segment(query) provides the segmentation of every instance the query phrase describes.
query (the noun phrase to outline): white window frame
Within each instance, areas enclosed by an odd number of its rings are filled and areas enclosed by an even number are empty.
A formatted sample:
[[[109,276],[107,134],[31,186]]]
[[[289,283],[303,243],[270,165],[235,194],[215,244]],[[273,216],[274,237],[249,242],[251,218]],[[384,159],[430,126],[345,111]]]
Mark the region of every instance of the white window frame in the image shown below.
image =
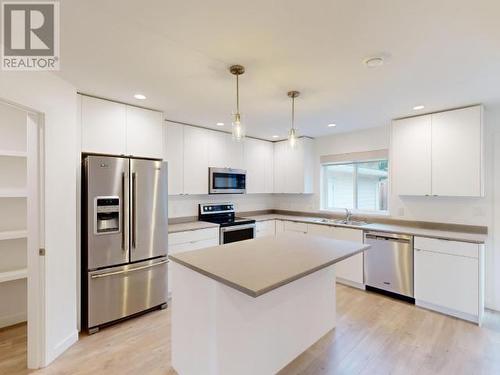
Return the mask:
[[[385,161],[390,162],[388,157],[383,157],[381,158],[353,160],[348,160],[336,162],[322,162],[320,168],[321,171],[320,176],[320,211],[335,213],[345,213],[345,208],[341,207],[325,208],[325,201],[327,198],[327,194],[325,190],[324,178],[324,167],[332,165],[347,165],[364,163]],[[387,210],[361,210],[357,208],[348,209],[353,213],[374,216],[389,216],[390,208],[390,202],[389,198],[390,194],[390,164],[388,170],[388,183],[389,187],[387,193]],[[357,183],[358,173],[357,168],[354,168],[353,179],[353,206],[357,207],[358,189]]]

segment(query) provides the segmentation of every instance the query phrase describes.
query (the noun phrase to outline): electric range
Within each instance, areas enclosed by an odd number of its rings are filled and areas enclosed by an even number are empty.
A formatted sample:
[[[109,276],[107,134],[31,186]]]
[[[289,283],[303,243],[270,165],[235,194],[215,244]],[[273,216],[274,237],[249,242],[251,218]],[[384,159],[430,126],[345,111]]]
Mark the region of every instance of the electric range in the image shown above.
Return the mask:
[[[219,224],[220,230],[220,235],[219,240],[220,244],[224,244],[255,238],[256,226],[255,220],[251,219],[236,217],[235,213],[234,204],[229,202],[223,203],[209,203],[199,204],[199,213],[198,217],[200,221],[204,221]]]

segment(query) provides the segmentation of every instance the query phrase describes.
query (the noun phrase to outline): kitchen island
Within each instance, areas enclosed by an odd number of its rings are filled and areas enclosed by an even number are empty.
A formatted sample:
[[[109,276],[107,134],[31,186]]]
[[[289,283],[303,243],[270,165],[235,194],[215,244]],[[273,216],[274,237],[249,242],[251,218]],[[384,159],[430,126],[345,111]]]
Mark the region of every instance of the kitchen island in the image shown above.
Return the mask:
[[[279,235],[238,242],[210,248],[182,253],[169,257],[172,261],[172,366],[180,374],[274,374],[335,327],[336,316],[335,291],[335,263],[368,249],[368,245],[317,236],[306,236],[296,233],[284,233]]]

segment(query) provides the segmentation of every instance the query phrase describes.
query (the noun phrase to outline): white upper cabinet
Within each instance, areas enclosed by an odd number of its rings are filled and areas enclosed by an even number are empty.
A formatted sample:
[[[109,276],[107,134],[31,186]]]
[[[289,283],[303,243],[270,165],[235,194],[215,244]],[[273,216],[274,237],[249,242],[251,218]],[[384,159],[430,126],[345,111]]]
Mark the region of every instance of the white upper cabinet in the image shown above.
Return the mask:
[[[209,131],[199,128],[191,126],[184,126],[184,171],[183,175],[184,187],[184,194],[208,194],[208,181],[209,153],[208,149],[209,143]]]
[[[396,194],[401,195],[467,196],[475,197],[484,196],[483,172],[483,138],[482,106],[475,106],[461,109],[394,121],[392,128],[391,156],[393,189]]]
[[[432,191],[433,195],[454,196],[483,196],[482,171],[482,110],[481,106],[476,106],[457,110],[432,114]]]
[[[117,155],[122,155],[126,154],[126,105],[86,96],[80,96],[81,104],[82,144],[82,151],[92,153],[97,153]]]
[[[392,129],[392,181],[394,190],[400,195],[431,195],[431,115],[426,115],[394,121]]]
[[[81,102],[82,152],[116,155],[131,155],[139,157],[162,158],[163,152],[164,126],[161,112],[144,109],[110,101],[81,95],[80,98]]]
[[[217,131],[203,130],[206,132],[208,145],[208,159],[209,167],[223,168],[244,169],[243,154],[244,146],[244,142],[237,142],[233,140],[231,134]]]
[[[163,150],[164,128],[162,113],[155,111],[140,108],[131,106],[126,106],[126,119],[127,141],[126,154],[141,157],[157,158],[160,159],[163,157]]]
[[[290,148],[287,141],[276,142],[274,145],[274,193],[292,193],[296,194],[309,193],[313,193],[314,161],[314,155],[313,140],[308,138],[300,138],[295,149]]]
[[[222,168],[226,168],[230,167],[230,158],[228,154],[228,150],[226,149],[228,134],[216,131],[205,130],[208,144],[208,166],[211,167]]]
[[[246,181],[246,187],[247,193],[273,193],[274,168],[273,145],[271,142],[254,139],[246,139],[244,146],[244,168],[247,172]]]
[[[244,149],[246,146],[247,138],[243,141],[238,142],[233,140],[231,134],[226,134],[226,155],[227,163],[228,167],[235,169],[245,169],[244,154]]]
[[[164,160],[168,161],[168,195],[181,195],[184,191],[184,176],[183,178],[184,170],[184,125],[168,122],[166,124],[166,136]]]

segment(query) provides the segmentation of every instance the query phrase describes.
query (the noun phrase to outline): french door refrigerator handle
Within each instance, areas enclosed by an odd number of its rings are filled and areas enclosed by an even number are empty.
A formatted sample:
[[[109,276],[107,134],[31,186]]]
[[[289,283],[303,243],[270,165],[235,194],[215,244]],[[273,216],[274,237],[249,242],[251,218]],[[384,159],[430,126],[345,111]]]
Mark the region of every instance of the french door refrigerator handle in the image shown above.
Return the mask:
[[[126,175],[124,171],[122,174],[122,189],[121,210],[121,218],[120,218],[122,237],[121,246],[122,250],[126,250],[125,241],[125,185]]]
[[[132,174],[132,213],[131,217],[132,223],[131,230],[132,244],[132,248],[136,248],[136,189],[137,185],[136,180],[136,174],[134,171]]]
[[[91,279],[107,277],[114,275],[117,275],[142,270],[155,267],[156,266],[162,265],[169,262],[169,260],[162,260],[162,261],[155,263],[143,266],[133,268],[129,269],[119,270],[121,271],[115,271],[99,274],[91,275]]]

